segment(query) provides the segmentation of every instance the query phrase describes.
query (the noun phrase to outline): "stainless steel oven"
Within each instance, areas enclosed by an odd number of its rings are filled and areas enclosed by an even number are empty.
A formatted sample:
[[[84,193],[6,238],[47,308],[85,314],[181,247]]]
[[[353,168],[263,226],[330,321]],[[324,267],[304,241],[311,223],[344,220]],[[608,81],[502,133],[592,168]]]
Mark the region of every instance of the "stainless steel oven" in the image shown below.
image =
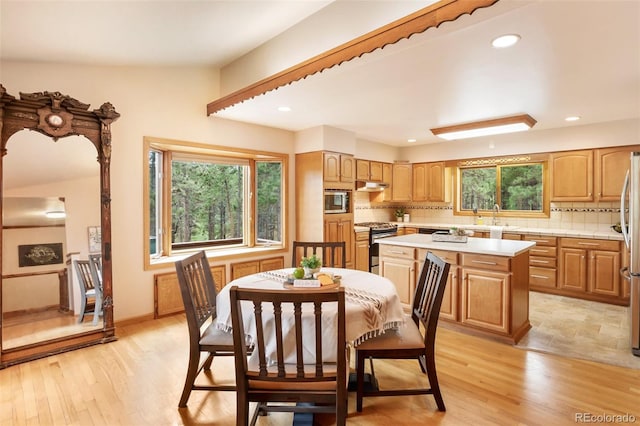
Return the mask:
[[[363,223],[357,223],[356,226],[369,227],[369,271],[378,274],[379,272],[379,245],[377,240],[388,237],[397,236],[397,226],[393,224],[381,222],[367,222]]]

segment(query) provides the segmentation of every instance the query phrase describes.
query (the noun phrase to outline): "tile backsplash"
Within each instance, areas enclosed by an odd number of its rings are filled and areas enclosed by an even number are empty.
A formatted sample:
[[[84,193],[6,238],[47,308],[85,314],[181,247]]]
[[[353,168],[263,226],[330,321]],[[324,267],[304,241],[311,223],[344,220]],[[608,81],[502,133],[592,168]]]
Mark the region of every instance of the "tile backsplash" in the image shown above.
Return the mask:
[[[551,203],[550,218],[522,218],[510,217],[501,212],[499,216],[501,225],[507,225],[532,228],[540,228],[600,231],[609,231],[610,226],[620,222],[620,207],[618,202],[587,203],[583,202],[563,202],[561,203]],[[437,223],[465,225],[475,224],[475,217],[469,216],[454,216],[452,203],[426,203],[422,202],[392,203],[371,203],[368,194],[355,192],[354,203],[355,210],[354,214],[355,222],[381,221],[382,222],[395,221],[395,209],[402,207],[410,214],[411,222],[422,223]],[[491,225],[491,214],[483,217],[485,225]]]

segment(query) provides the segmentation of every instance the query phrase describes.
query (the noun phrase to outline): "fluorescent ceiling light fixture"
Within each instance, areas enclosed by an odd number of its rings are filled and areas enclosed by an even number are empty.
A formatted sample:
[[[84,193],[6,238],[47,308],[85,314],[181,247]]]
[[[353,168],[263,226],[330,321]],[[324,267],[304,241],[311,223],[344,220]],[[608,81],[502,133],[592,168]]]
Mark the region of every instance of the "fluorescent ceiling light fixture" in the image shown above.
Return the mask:
[[[64,218],[67,216],[66,215],[65,211],[47,211],[44,215],[48,218],[55,219]]]
[[[520,36],[516,34],[506,34],[493,39],[491,44],[495,48],[504,48],[512,46],[516,44],[520,40]]]
[[[537,121],[527,114],[514,116],[455,125],[430,129],[434,135],[447,140],[453,140],[469,138],[492,135],[509,133],[529,130]]]
[[[582,117],[578,116],[569,116],[565,118],[565,121],[569,122],[581,120],[579,119]]]

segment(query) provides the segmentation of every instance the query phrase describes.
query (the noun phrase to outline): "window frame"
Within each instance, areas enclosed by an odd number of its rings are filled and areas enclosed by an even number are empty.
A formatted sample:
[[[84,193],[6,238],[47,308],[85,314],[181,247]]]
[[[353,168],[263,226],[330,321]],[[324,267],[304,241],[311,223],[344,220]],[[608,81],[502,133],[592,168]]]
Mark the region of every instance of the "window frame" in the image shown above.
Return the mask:
[[[461,175],[463,170],[496,167],[496,202],[501,206],[501,168],[505,167],[524,166],[536,164],[542,165],[542,210],[538,211],[516,210],[500,210],[500,217],[529,218],[550,218],[550,181],[548,160],[527,158],[525,159],[510,161],[506,160],[500,161],[485,161],[476,164],[473,160],[468,162],[471,164],[459,165],[456,166],[454,189],[455,189],[454,206],[454,216],[489,216],[493,214],[493,210],[478,210],[476,214],[471,210],[462,210],[461,203],[462,192],[461,188],[462,180]]]
[[[224,258],[266,251],[274,252],[287,251],[288,229],[288,154],[253,150],[181,141],[145,136],[143,140],[144,158],[143,175],[143,229],[145,269],[153,268],[154,265],[175,261],[176,256],[181,256],[200,250],[206,250],[208,257]],[[224,162],[226,158],[232,163],[245,163],[248,168],[247,183],[244,187],[243,201],[247,207],[243,216],[244,230],[241,244],[226,245],[199,243],[180,243],[184,248],[172,248],[171,233],[166,231],[171,225],[171,167],[174,155],[180,159],[193,158],[207,160],[218,160]],[[257,242],[256,219],[257,215],[256,178],[257,164],[261,161],[273,161],[281,163],[281,218],[282,224],[280,244]],[[150,208],[150,173],[149,156],[151,151],[158,151],[162,153],[161,184],[157,186],[161,193],[160,220],[161,227],[158,254],[154,256],[151,253]]]

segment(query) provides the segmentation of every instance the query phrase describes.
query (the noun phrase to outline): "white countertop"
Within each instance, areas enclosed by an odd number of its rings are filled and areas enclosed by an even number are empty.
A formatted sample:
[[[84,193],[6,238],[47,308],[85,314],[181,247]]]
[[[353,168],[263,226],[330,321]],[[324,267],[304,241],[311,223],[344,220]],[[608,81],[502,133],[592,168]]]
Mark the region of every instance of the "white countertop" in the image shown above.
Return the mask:
[[[515,240],[494,239],[469,237],[467,243],[449,242],[433,242],[431,234],[411,234],[399,236],[383,238],[376,241],[380,244],[394,245],[437,250],[453,251],[467,253],[482,254],[513,257],[527,251],[535,246],[535,242]]]
[[[560,229],[550,228],[536,228],[513,226],[501,226],[503,231],[521,234],[525,234],[544,235],[562,237],[585,238],[605,239],[623,241],[623,235],[612,230],[603,231],[591,230],[575,230],[559,228]],[[480,231],[489,232],[491,225],[454,224],[432,223],[410,222],[391,222],[401,227],[418,227],[447,230],[453,227],[476,231]]]

